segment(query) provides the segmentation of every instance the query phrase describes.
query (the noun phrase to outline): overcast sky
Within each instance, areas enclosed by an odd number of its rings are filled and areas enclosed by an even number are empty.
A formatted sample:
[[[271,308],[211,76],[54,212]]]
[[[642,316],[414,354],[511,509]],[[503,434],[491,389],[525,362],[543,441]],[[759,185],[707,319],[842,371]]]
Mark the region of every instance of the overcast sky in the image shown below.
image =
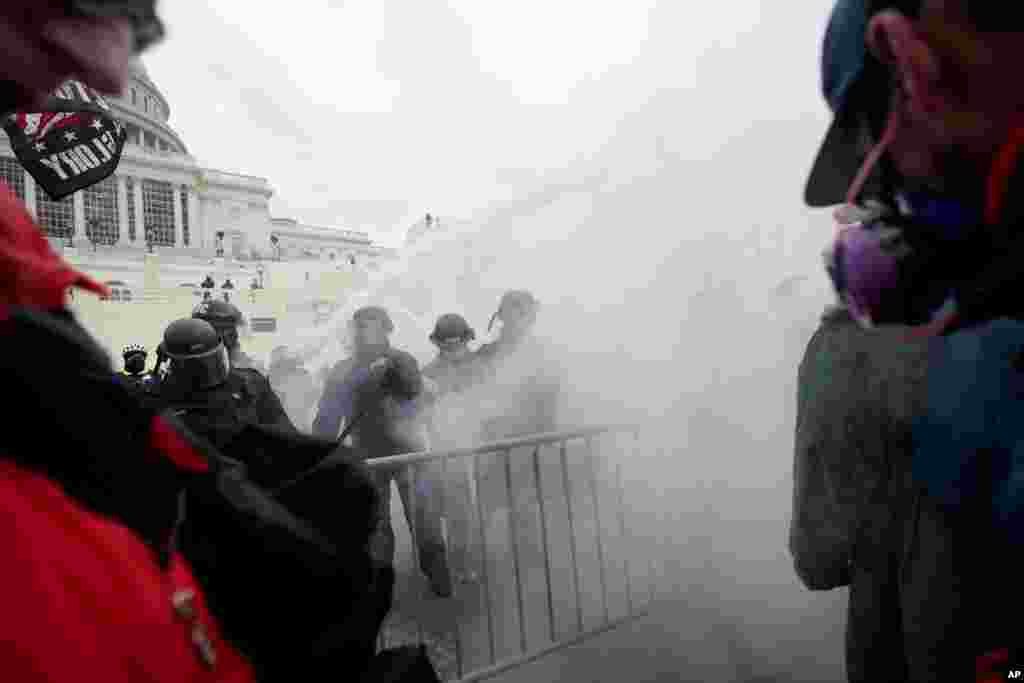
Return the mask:
[[[425,211],[462,217],[494,200],[529,191],[548,174],[582,166],[627,127],[663,126],[679,154],[693,144],[702,159],[711,159],[716,146],[749,140],[751,154],[771,153],[792,175],[791,199],[796,207],[803,176],[826,119],[817,88],[818,43],[828,9],[815,0],[763,4],[752,0],[717,3],[645,0],[606,2],[575,0],[307,0],[259,3],[248,0],[165,0],[160,4],[169,29],[168,40],[145,57],[150,74],[171,102],[171,121],[201,164],[268,178],[276,192],[272,212],[317,224],[366,229],[388,242],[411,220]],[[786,122],[791,139],[777,139],[778,131],[761,123]]]

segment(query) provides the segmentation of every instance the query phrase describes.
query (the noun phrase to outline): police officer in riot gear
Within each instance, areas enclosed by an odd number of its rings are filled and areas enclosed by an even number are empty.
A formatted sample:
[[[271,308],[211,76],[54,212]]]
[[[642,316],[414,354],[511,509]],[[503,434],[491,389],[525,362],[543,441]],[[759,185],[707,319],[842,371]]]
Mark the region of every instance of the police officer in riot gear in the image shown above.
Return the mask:
[[[423,369],[425,391],[428,395],[424,412],[432,450],[448,450],[470,445],[478,440],[480,428],[475,397],[470,391],[481,381],[480,362],[468,345],[475,337],[475,332],[462,315],[450,313],[439,317],[429,338],[439,351],[436,358]],[[475,504],[472,484],[474,467],[472,458],[453,458],[443,468],[437,465],[423,466],[439,481],[445,476],[447,482],[441,493],[445,498],[442,508],[447,522],[449,557],[454,573],[453,578],[462,583],[477,580],[470,552],[474,537],[470,511]]]
[[[124,362],[124,374],[130,377],[137,378],[142,376],[144,372],[148,354],[145,348],[139,345],[132,344],[123,349],[122,355]]]
[[[165,329],[162,350],[168,360],[167,372],[160,383],[159,395],[162,403],[172,408],[194,432],[208,439],[219,448],[224,448],[247,424],[270,425],[291,431],[295,429],[265,377],[254,369],[233,367],[228,350],[221,333],[205,320],[194,317],[174,321]]]
[[[264,373],[264,369],[261,364],[241,350],[239,338],[239,329],[245,325],[246,321],[241,311],[235,306],[224,301],[208,300],[201,303],[193,310],[192,317],[208,322],[220,335],[226,347],[233,367],[238,368],[248,368]]]
[[[124,368],[119,377],[133,392],[144,394],[150,387],[152,380],[151,376],[145,372],[147,352],[143,346],[133,344],[124,348],[122,352]]]
[[[462,392],[474,385],[479,378],[479,360],[467,345],[475,339],[475,332],[462,315],[450,313],[439,317],[429,338],[439,351],[437,357],[423,369],[423,375],[434,383],[430,388],[437,394],[441,396],[454,392]]]
[[[180,533],[181,544],[200,576],[208,577],[210,595],[221,601],[235,631],[261,657],[268,657],[277,676],[267,675],[267,680],[288,680],[287,670],[308,665],[276,655],[267,635],[328,653],[325,657],[345,655],[356,660],[372,658],[376,633],[391,606],[394,575],[359,554],[368,529],[375,528],[379,504],[372,492],[354,488],[368,475],[350,469],[353,461],[335,441],[319,439],[297,433],[264,375],[249,368],[233,368],[222,335],[204,319],[186,318],[171,323],[164,332],[161,348],[168,361],[159,389],[161,408],[168,409],[194,433],[217,447],[211,455],[213,469],[224,472],[222,486],[231,490],[241,508],[268,508],[265,494],[291,514],[273,513],[297,533],[328,540],[341,552],[351,553],[353,559],[313,570],[305,567],[306,556],[292,556],[294,545],[286,533],[260,539],[260,533],[238,538],[217,535],[223,507],[212,503],[209,492],[189,489],[185,502],[186,513]],[[252,573],[263,570],[310,582],[300,587],[284,584],[283,591],[299,594],[305,612],[314,613],[310,622],[291,623],[286,635],[260,624],[260,602],[267,599],[253,593]],[[338,617],[315,599],[317,590],[340,591],[349,614]],[[288,598],[271,598],[277,612],[295,618],[299,611],[288,607]],[[268,556],[253,552],[252,543],[267,542]],[[251,567],[250,557],[266,564]],[[322,596],[324,605],[332,603],[330,597]],[[325,632],[323,625],[335,624]]]

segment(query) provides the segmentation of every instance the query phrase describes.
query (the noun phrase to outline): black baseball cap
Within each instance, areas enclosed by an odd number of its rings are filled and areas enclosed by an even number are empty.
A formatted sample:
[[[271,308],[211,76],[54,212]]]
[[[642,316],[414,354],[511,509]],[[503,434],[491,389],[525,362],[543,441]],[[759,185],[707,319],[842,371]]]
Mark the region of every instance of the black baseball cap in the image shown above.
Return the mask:
[[[864,73],[868,56],[865,41],[869,15],[868,0],[838,0],[833,9],[823,42],[821,61],[823,95],[833,114],[833,120],[814,161],[804,192],[805,203],[812,207],[824,207],[843,203],[847,191],[860,167],[862,155],[860,119],[857,104],[851,96]]]
[[[814,161],[804,192],[805,203],[812,207],[826,207],[844,203],[847,192],[862,164],[867,150],[865,116],[870,109],[877,109],[881,103],[872,100],[888,95],[888,90],[879,88],[879,80],[889,77],[869,52],[865,41],[870,18],[884,9],[896,9],[911,17],[918,14],[922,0],[837,0],[833,8],[823,43],[821,61],[823,95],[833,114],[833,120]]]

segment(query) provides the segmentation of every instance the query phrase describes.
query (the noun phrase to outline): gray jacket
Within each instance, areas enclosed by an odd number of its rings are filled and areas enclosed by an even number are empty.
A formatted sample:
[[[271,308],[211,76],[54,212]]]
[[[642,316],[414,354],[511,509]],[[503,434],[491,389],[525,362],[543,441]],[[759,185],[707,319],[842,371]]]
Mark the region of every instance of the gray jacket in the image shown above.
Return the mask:
[[[961,596],[965,560],[976,565],[978,559],[942,511],[911,478],[911,423],[924,407],[927,350],[924,344],[907,342],[900,329],[864,330],[842,309],[828,311],[808,346],[799,368],[795,449],[793,514],[789,544],[798,576],[810,590],[824,590],[850,586],[846,647],[848,681],[945,681],[974,680],[974,652],[969,642],[971,629],[979,626],[973,614],[966,614]]]

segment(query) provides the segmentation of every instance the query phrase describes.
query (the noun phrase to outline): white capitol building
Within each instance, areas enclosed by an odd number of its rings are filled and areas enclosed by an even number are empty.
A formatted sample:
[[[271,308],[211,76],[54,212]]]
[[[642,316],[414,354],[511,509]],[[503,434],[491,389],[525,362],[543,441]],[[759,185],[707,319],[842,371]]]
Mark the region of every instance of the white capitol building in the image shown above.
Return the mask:
[[[111,287],[112,299],[103,302],[90,295],[74,295],[68,303],[116,359],[122,346],[138,342],[153,350],[167,322],[189,314],[201,295],[197,287],[209,274],[222,297],[226,280],[234,286],[231,298],[253,322],[246,346],[261,356],[293,330],[317,324],[366,284],[371,273],[398,253],[373,243],[366,232],[306,225],[292,219],[271,217],[269,202],[273,191],[267,179],[201,167],[169,123],[170,106],[141,63],[135,61],[123,97],[107,99],[129,135],[116,174],[61,201],[51,201],[15,159],[5,135],[0,143],[0,178],[22,200],[48,236],[52,247],[75,267]]]
[[[61,201],[51,201],[17,162],[5,137],[0,144],[0,177],[23,200],[63,257],[95,277],[139,292],[147,287],[145,261],[150,260],[149,286],[153,287],[154,261],[158,261],[159,287],[198,284],[209,273],[219,285],[229,276],[238,288],[246,287],[259,276],[267,287],[274,276],[282,286],[296,277],[307,282],[325,270],[376,268],[380,259],[394,256],[390,250],[374,245],[365,232],[304,225],[292,219],[270,217],[269,201],[273,192],[267,179],[200,167],[190,154],[185,143],[169,124],[170,106],[140,61],[133,64],[129,84],[121,98],[109,98],[113,108],[129,134],[116,175]]]

